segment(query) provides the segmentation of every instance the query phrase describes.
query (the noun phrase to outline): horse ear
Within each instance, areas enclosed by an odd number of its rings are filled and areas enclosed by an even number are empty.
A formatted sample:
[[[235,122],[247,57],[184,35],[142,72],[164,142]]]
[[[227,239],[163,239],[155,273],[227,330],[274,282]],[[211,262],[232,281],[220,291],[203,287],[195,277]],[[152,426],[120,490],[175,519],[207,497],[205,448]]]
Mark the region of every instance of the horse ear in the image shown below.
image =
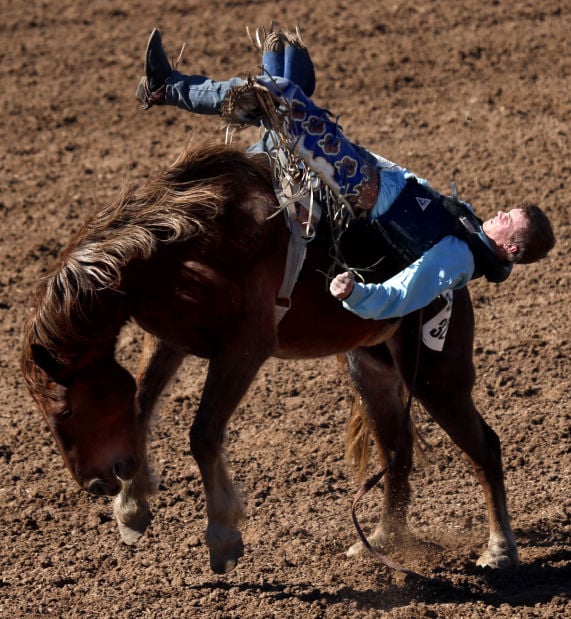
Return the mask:
[[[31,344],[31,350],[33,359],[37,366],[41,368],[49,377],[57,383],[64,385],[65,381],[63,377],[65,369],[65,366],[54,358],[44,346],[37,344]]]

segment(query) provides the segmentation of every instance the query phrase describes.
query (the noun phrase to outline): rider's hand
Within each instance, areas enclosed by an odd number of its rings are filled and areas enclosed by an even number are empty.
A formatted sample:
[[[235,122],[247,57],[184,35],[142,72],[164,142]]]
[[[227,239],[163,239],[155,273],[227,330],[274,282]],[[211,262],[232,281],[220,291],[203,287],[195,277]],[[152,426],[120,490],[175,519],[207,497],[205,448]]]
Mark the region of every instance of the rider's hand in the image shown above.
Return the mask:
[[[337,275],[330,283],[330,292],[336,299],[342,300],[348,297],[352,293],[354,286],[354,277],[352,273],[348,272]]]

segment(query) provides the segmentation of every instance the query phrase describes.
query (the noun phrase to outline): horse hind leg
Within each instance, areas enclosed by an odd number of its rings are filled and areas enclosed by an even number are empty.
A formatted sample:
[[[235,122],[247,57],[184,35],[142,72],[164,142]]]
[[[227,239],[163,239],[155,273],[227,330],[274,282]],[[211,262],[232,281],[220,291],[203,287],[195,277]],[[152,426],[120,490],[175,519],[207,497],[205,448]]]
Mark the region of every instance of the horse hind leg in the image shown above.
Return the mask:
[[[137,379],[138,388],[137,395],[138,410],[139,456],[143,465],[133,479],[121,481],[121,491],[114,501],[114,513],[122,541],[128,545],[134,545],[144,533],[151,521],[151,515],[148,498],[155,491],[156,483],[148,461],[147,447],[148,427],[157,401],[164,388],[177,371],[184,357],[182,353],[173,350],[163,342],[149,334],[145,334],[142,355],[139,364]]]
[[[407,510],[410,494],[409,476],[412,466],[413,444],[411,428],[403,399],[402,382],[385,345],[369,349],[360,348],[345,356],[345,364],[352,382],[355,397],[347,434],[346,444],[349,454],[358,466],[360,476],[364,476],[368,457],[370,437],[372,437],[377,450],[382,468],[389,467],[384,476],[383,506],[377,527],[367,540],[375,548],[398,546],[411,543],[412,537],[407,524]],[[367,552],[361,541],[349,547],[348,556],[360,555]]]
[[[515,540],[509,519],[503,473],[500,442],[498,436],[485,422],[475,407],[469,394],[444,397],[432,395],[419,397],[424,407],[468,457],[471,462],[475,474],[483,489],[487,507],[490,533],[487,548],[477,560],[477,565],[503,569],[518,566],[519,560]]]
[[[487,507],[490,534],[487,548],[477,561],[477,565],[495,568],[509,568],[519,565],[518,553],[508,514],[503,472],[500,441],[495,432],[487,425],[474,405],[471,393],[474,382],[474,370],[471,354],[471,343],[466,340],[467,327],[459,328],[459,321],[448,334],[447,345],[441,353],[426,352],[422,355],[419,376],[414,393],[426,410],[468,457],[483,489]]]
[[[472,460],[475,473],[483,488],[488,507],[490,534],[486,550],[480,556],[477,561],[478,566],[504,569],[519,566],[519,558],[515,538],[511,527],[507,508],[501,456],[501,448],[499,439],[495,432],[482,420],[484,438],[490,455],[488,464],[485,458],[483,465],[477,454]]]

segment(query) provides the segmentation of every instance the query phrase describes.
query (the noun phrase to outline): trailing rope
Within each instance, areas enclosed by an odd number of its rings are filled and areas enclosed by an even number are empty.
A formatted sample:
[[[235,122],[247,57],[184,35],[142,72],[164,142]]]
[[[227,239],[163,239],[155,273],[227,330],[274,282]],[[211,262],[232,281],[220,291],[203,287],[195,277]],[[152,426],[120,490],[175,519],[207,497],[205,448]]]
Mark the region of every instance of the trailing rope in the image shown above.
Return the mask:
[[[359,523],[356,513],[356,507],[361,498],[374,487],[375,487],[392,465],[394,461],[394,458],[388,466],[372,477],[367,480],[361,487],[355,495],[352,505],[352,517],[353,523],[363,544],[369,553],[388,567],[396,571],[427,581],[432,581],[432,579],[410,569],[404,567],[397,562],[393,561],[373,547],[368,540]]]
[[[358,490],[353,500],[351,513],[353,522],[361,541],[369,553],[389,568],[407,575],[413,576],[424,581],[433,583],[440,582],[403,566],[397,562],[393,561],[373,547],[368,540],[359,523],[356,513],[357,506],[362,497],[377,485],[394,464],[397,456],[398,450],[402,443],[402,439],[398,444],[392,459],[386,467],[366,481]],[[418,311],[417,337],[413,371],[411,383],[405,409],[406,422],[410,419],[415,386],[417,380],[420,361],[421,333],[423,314],[423,310]]]

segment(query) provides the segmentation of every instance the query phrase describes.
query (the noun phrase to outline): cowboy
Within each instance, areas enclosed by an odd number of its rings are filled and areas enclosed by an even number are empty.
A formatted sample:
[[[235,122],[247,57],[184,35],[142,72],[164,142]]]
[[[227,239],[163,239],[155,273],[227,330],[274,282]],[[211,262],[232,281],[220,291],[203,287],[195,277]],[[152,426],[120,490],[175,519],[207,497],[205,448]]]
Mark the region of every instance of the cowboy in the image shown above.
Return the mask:
[[[321,179],[339,202],[352,213],[366,213],[368,234],[373,230],[380,253],[390,254],[399,267],[392,276],[378,283],[357,282],[352,271],[348,270],[336,276],[330,283],[330,294],[342,301],[345,308],[364,318],[383,319],[400,317],[426,306],[447,290],[462,288],[475,278],[484,275],[490,281],[498,283],[507,279],[514,263],[528,264],[543,259],[554,246],[554,234],[548,218],[538,206],[527,203],[483,221],[476,217],[470,205],[454,197],[441,194],[411,172],[349,141],[327,111],[317,106],[310,98],[315,86],[315,75],[312,61],[298,34],[272,32],[262,44],[262,74],[254,80],[235,78],[225,81],[215,81],[203,76],[185,75],[172,68],[163,47],[159,30],[154,30],[149,39],[146,52],[145,71],[136,94],[147,109],[154,105],[172,105],[200,114],[217,114],[241,124],[262,125],[268,130],[251,151],[263,150],[275,157],[282,149],[294,151],[301,161]]]

